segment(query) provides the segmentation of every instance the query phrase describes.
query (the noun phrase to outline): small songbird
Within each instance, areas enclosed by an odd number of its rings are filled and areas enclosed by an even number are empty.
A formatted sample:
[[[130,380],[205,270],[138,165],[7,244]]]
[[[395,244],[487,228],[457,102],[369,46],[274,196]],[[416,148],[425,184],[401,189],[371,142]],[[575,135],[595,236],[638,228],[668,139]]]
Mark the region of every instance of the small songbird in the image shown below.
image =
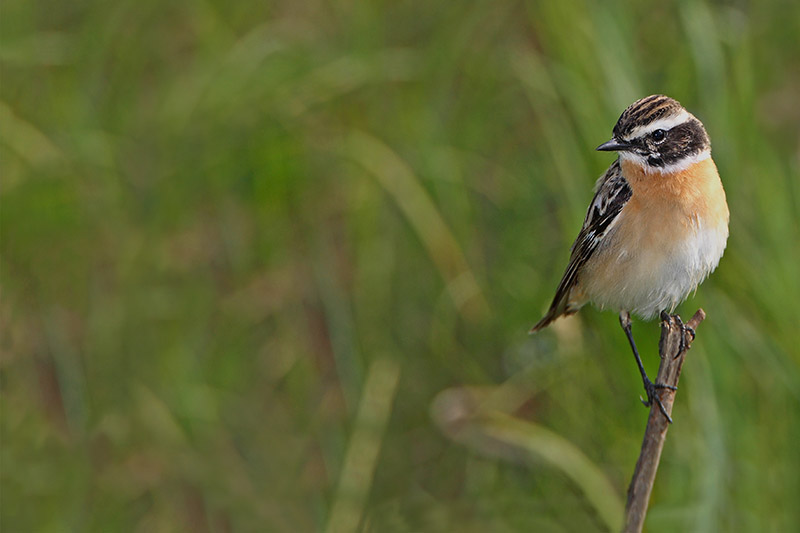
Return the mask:
[[[621,324],[631,345],[647,394],[646,407],[655,401],[665,416],[669,418],[656,392],[658,388],[673,388],[650,382],[632,338],[630,312],[648,320],[672,311],[717,267],[726,246],[728,235],[729,212],[723,187],[711,155],[710,141],[703,124],[677,101],[664,95],[652,95],[634,102],[621,115],[613,130],[613,139],[600,145],[596,150],[618,152],[618,158],[596,182],[595,193],[578,236],[573,245],[569,262],[548,312],[532,329],[532,333],[544,328],[559,317],[574,314],[587,302],[619,311]]]

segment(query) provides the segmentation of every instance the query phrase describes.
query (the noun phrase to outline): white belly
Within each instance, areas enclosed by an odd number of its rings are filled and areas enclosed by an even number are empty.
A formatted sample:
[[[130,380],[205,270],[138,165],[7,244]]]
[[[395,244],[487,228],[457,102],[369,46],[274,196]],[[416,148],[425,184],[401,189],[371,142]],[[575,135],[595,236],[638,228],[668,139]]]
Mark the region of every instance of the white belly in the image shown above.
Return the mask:
[[[643,230],[637,233],[630,228],[607,235],[608,244],[594,253],[601,256],[591,282],[583,287],[588,298],[598,306],[629,311],[646,319],[654,318],[661,310],[673,311],[717,266],[725,248],[728,235],[727,221],[713,228],[703,227],[702,221],[696,220],[688,227],[675,228],[667,225],[660,228],[664,235],[646,234]],[[673,233],[683,237],[671,237]]]

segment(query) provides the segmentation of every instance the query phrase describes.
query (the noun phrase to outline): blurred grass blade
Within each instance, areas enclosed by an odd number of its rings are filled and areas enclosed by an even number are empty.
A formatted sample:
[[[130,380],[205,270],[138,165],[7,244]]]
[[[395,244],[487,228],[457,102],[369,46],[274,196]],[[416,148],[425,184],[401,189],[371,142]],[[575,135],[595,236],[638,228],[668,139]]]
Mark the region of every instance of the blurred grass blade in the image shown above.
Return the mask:
[[[592,17],[599,22],[594,27],[596,31],[593,36],[597,60],[602,66],[601,73],[608,89],[605,94],[609,95],[613,110],[623,109],[633,101],[644,96],[642,85],[637,72],[637,57],[632,53],[635,47],[630,41],[629,35],[621,22],[610,7],[603,3],[597,3],[592,6],[594,10]]]
[[[720,415],[713,377],[714,373],[706,353],[706,349],[703,345],[692,355],[693,359],[692,379],[687,381],[690,389],[688,393],[692,400],[689,406],[693,413],[693,418],[698,421],[697,436],[699,444],[692,456],[695,464],[691,471],[697,473],[694,477],[696,500],[692,529],[696,531],[719,531],[724,529],[724,524],[719,520],[725,509],[722,503],[724,499],[725,476],[730,467],[729,456],[724,437],[724,423]]]
[[[473,393],[463,388],[445,390],[432,403],[432,416],[443,432],[451,438],[485,454],[501,457],[508,460],[524,460],[531,456],[543,460],[562,472],[581,489],[587,500],[595,509],[610,531],[618,531],[623,523],[624,504],[613,485],[598,466],[570,441],[543,426],[496,411],[486,409]],[[522,457],[518,451],[526,452]]]
[[[709,6],[702,2],[690,2],[681,5],[680,13],[685,30],[686,37],[694,58],[698,82],[699,86],[703,89],[699,94],[704,100],[705,108],[717,108],[718,117],[725,115],[719,107],[724,104],[725,88],[725,67],[724,52],[722,48],[716,21]]]
[[[329,533],[340,533],[356,531],[360,523],[367,497],[372,481],[383,436],[391,411],[400,375],[399,364],[386,357],[375,359],[370,367],[342,469],[337,490],[326,530]]]
[[[388,49],[378,51],[366,57],[351,55],[340,57],[313,70],[300,80],[295,80],[280,89],[274,100],[281,103],[280,110],[285,110],[291,117],[296,117],[306,112],[312,107],[332,100],[369,83],[383,83],[412,80],[418,69],[415,55],[410,50],[400,49]]]
[[[80,350],[69,340],[69,312],[62,308],[56,308],[47,311],[44,323],[44,333],[46,337],[50,355],[54,364],[57,383],[55,390],[44,396],[54,395],[58,397],[57,402],[61,402],[67,426],[71,434],[81,437],[85,434],[88,425],[90,404],[87,397],[87,380]]]
[[[367,133],[358,131],[351,133],[347,147],[348,155],[375,177],[378,182],[394,199],[423,243],[445,282],[449,293],[457,309],[467,318],[474,321],[485,315],[488,310],[488,305],[458,243],[429,195],[407,164],[385,144]]]
[[[565,438],[543,426],[520,420],[505,414],[496,412],[485,415],[479,423],[487,435],[509,444],[515,445],[543,459],[563,472],[581,489],[589,502],[611,531],[617,531],[622,523],[624,512],[624,504],[611,483],[599,467],[594,463],[578,448]]]
[[[0,43],[0,61],[18,67],[63,65],[72,62],[74,51],[73,39],[68,33],[48,31],[43,31],[31,34],[10,43],[6,42]]]
[[[0,139],[11,149],[33,166],[44,165],[58,160],[62,155],[61,151],[49,140],[47,136],[32,124],[16,115],[11,107],[0,100]]]
[[[543,144],[547,147],[545,153],[549,158],[558,177],[558,185],[566,190],[569,203],[569,210],[560,213],[564,220],[564,225],[569,227],[568,222],[584,210],[586,185],[586,176],[590,175],[585,160],[577,142],[578,134],[566,115],[560,95],[549,70],[537,52],[521,47],[514,57],[511,64],[518,79],[524,87],[530,106],[541,126]]]

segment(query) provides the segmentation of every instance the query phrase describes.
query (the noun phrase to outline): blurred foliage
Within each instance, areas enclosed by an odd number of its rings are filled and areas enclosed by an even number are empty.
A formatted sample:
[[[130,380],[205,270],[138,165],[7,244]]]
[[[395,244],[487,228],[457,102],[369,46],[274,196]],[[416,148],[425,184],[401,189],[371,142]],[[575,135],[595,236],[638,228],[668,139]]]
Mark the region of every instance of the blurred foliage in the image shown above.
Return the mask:
[[[795,308],[800,298],[800,5],[797,1],[661,2],[419,2],[47,1],[7,0],[0,16],[0,244],[2,529],[9,531],[329,531],[603,531],[612,520],[636,460],[647,411],[638,404],[641,384],[615,315],[590,308],[531,339],[526,332],[549,303],[598,176],[612,160],[592,149],[607,138],[620,112],[635,99],[657,91],[677,98],[706,123],[731,207],[731,238],[719,269],[680,310],[689,315],[700,305],[709,313],[688,358],[649,514],[648,531],[789,531],[800,527],[800,349]],[[430,413],[469,389],[500,404],[494,440],[471,444],[450,439]],[[634,331],[654,372],[658,326],[637,321]]]

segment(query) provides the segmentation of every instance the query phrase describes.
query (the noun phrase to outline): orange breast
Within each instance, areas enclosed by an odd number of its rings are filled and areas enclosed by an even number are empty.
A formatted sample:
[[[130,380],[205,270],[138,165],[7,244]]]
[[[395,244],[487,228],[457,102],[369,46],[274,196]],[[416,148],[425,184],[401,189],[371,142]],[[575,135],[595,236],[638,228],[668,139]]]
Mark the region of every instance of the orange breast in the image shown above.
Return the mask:
[[[714,161],[710,157],[681,171],[673,173],[645,172],[640,165],[625,160],[621,163],[623,174],[631,186],[633,194],[624,210],[633,219],[643,215],[648,219],[644,223],[656,221],[665,224],[691,225],[700,221],[703,226],[712,227],[728,222],[729,214],[724,191]]]

